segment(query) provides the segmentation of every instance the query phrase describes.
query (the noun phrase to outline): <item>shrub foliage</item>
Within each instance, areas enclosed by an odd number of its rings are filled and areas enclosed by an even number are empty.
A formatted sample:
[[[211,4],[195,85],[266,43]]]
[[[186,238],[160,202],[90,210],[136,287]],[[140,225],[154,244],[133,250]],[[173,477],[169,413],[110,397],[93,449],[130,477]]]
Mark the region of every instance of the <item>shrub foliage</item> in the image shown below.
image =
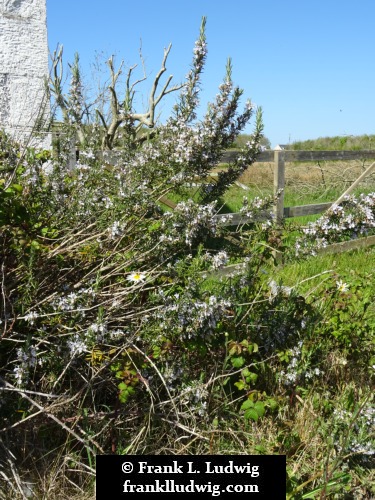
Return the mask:
[[[85,137],[76,168],[68,168],[69,134],[56,154],[23,149],[2,134],[0,158],[1,288],[1,399],[3,467],[2,479],[7,494],[22,495],[25,479],[39,480],[34,492],[48,491],[52,496],[59,484],[67,497],[91,486],[96,453],[286,453],[293,465],[305,453],[306,463],[314,463],[316,450],[308,447],[298,426],[301,401],[303,410],[309,405],[317,420],[309,420],[311,436],[320,417],[334,426],[338,442],[332,461],[322,464],[321,475],[290,466],[288,488],[293,498],[314,487],[324,492],[338,473],[337,488],[346,488],[348,462],[342,457],[355,455],[370,460],[374,452],[365,432],[375,419],[371,398],[363,381],[372,379],[375,360],[373,354],[374,315],[370,307],[375,295],[366,277],[353,275],[352,282],[344,283],[336,276],[322,295],[305,296],[273,279],[272,257],[280,229],[270,224],[252,224],[231,234],[216,221],[222,193],[256,157],[262,136],[261,111],[256,112],[255,129],[241,156],[213,182],[199,186],[192,201],[185,184],[208,174],[254,114],[250,102],[238,113],[242,91],[232,83],[230,62],[218,94],[201,121],[197,119],[200,84],[207,49],[203,21],[191,68],[168,122],[154,127],[153,134],[140,142],[126,119],[118,127],[127,137],[110,162],[96,148],[107,140]],[[73,90],[64,101],[67,128],[76,132],[81,125]],[[172,212],[159,201],[169,193],[178,194],[180,201]],[[244,205],[246,213],[263,209],[273,201]],[[220,276],[222,266],[241,262],[230,275]],[[287,430],[287,422],[295,420],[295,431]],[[320,445],[328,432],[322,424]],[[73,71],[76,92],[79,72]],[[50,463],[55,464],[52,485]],[[349,384],[341,388],[343,374]],[[361,390],[350,389],[353,380]],[[21,465],[15,470],[14,455]],[[357,474],[349,477],[356,486]]]

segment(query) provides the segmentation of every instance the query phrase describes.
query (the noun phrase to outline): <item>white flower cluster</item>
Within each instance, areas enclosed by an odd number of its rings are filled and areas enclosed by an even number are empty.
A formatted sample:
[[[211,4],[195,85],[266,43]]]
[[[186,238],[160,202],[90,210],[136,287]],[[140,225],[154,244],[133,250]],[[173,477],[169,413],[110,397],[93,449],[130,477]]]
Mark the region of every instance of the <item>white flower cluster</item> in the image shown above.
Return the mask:
[[[330,242],[338,241],[343,237],[350,238],[354,238],[365,235],[375,228],[375,192],[366,195],[362,194],[357,198],[353,196],[346,196],[340,205],[332,205],[328,211],[315,222],[309,224],[303,231],[304,237],[296,241],[296,254],[310,253],[315,254],[317,249],[326,247]]]
[[[123,225],[118,221],[114,221],[112,225],[108,230],[110,237],[112,240],[119,236],[121,236],[123,233]]]
[[[86,352],[88,351],[88,347],[86,342],[83,340],[77,335],[76,334],[72,341],[71,340],[67,341],[67,346],[69,349],[71,357],[74,357],[81,354],[81,353]]]
[[[333,417],[341,430],[342,426],[351,428],[350,440],[346,450],[342,450],[340,443],[338,447],[341,451],[354,453],[360,455],[375,456],[375,443],[371,436],[373,436],[375,427],[375,405],[369,401],[363,408],[353,422],[354,413],[345,409],[340,408],[336,408],[333,413]]]
[[[202,68],[201,67],[203,61],[207,54],[207,44],[205,40],[200,38],[201,39],[196,40],[195,45],[193,51],[195,60],[195,64],[198,68],[198,70]]]
[[[219,269],[223,267],[228,263],[229,259],[229,258],[228,254],[224,251],[219,251],[219,252],[212,256],[211,262],[214,269]]]
[[[100,322],[96,323],[92,323],[88,328],[87,334],[89,335],[94,334],[95,336],[95,342],[98,343],[102,343],[106,338],[108,331],[108,329],[107,324]]]
[[[102,199],[102,200],[104,203],[105,208],[108,209],[112,207],[113,207],[113,202],[108,196],[104,196]]]
[[[291,356],[286,370],[281,370],[279,373],[279,383],[286,386],[296,385],[301,378],[303,378],[306,380],[310,380],[322,374],[322,371],[318,368],[304,369],[302,365],[302,352],[303,342],[299,341],[297,345],[289,351]]]
[[[168,172],[170,181],[177,182],[187,182],[189,179],[189,175],[203,175],[215,166],[218,160],[217,148],[213,148],[211,143],[213,138],[218,132],[211,126],[207,123],[191,125],[186,123],[181,119],[171,120],[165,125],[159,127],[157,141],[145,144],[143,147],[135,152],[132,162],[132,167],[134,170],[149,169],[150,165],[154,165],[153,175],[164,176],[162,172]]]
[[[22,177],[23,179],[25,184],[32,186],[34,186],[39,182],[40,178],[39,172],[38,168],[34,165],[31,166],[27,164],[25,166],[24,174],[23,172]]]
[[[107,324],[99,321],[89,325],[83,334],[75,334],[73,338],[67,341],[66,346],[67,346],[71,357],[75,357],[85,352],[89,352],[96,344],[102,344],[110,339],[115,341],[121,339],[125,332],[121,329],[109,330]]]
[[[17,349],[17,361],[18,363],[15,367],[13,371],[14,375],[17,385],[21,385],[27,381],[29,372],[30,369],[42,364],[42,360],[37,358],[37,347],[30,346],[27,348],[21,348]]]
[[[184,240],[185,245],[190,247],[200,238],[204,239],[208,237],[216,234],[218,226],[217,221],[215,217],[216,213],[216,203],[212,203],[207,205],[200,205],[190,200],[183,202],[178,203],[173,212],[166,212],[163,216],[162,226],[163,232],[159,240],[161,242],[171,242],[175,243]]]
[[[219,89],[220,91],[221,92],[216,95],[216,104],[219,108],[223,106],[227,101],[230,95],[233,90],[233,82],[229,79],[227,78],[223,83],[219,85]]]
[[[224,299],[220,299],[213,295],[209,296],[206,301],[195,300],[190,296],[180,297],[177,293],[174,297],[165,297],[165,306],[159,316],[161,320],[161,328],[166,331],[173,329],[180,331],[183,337],[188,339],[203,336],[208,336],[212,334],[218,323],[222,318],[228,316],[231,305],[229,301]]]
[[[303,343],[299,342],[294,348],[290,350],[291,358],[286,369],[279,372],[279,383],[287,386],[296,384],[300,374],[298,367],[302,353],[302,347]]]
[[[82,300],[92,300],[95,296],[95,292],[92,287],[79,289],[75,292],[70,292],[69,294],[58,297],[52,300],[52,305],[55,311],[71,311],[75,310],[80,307],[81,307],[80,303]]]
[[[72,357],[78,356],[83,353],[88,351],[96,344],[100,344],[104,342],[109,338],[114,339],[118,338],[122,332],[121,330],[115,330],[111,332],[108,329],[107,324],[99,321],[88,326],[86,330],[83,334],[75,334],[72,340],[68,340],[66,344]]]
[[[174,391],[178,388],[179,379],[180,379],[183,373],[182,367],[173,369],[167,364],[164,370],[164,371],[163,375],[164,381],[169,391],[173,392]]]
[[[118,339],[124,335],[124,331],[120,329],[116,329],[108,332],[109,333],[109,337],[113,340],[117,340]]]
[[[269,298],[269,302],[272,303],[279,295],[286,297],[290,296],[291,292],[292,292],[292,288],[286,286],[280,285],[277,284],[274,280],[270,280],[269,285],[270,291]]]
[[[84,176],[87,171],[89,171],[90,167],[88,164],[84,163],[83,164],[80,160],[76,163],[75,167],[79,174],[78,180],[81,181],[84,179]]]
[[[209,394],[205,386],[202,382],[193,380],[188,386],[183,388],[180,394],[181,400],[183,404],[188,406],[189,410],[194,412],[203,417],[207,412],[208,399]]]
[[[200,75],[204,66],[207,54],[207,44],[204,36],[200,36],[198,40],[195,42],[195,46],[193,52],[193,59],[192,68],[186,76],[186,85],[182,90],[180,96],[180,102],[176,109],[178,110],[177,115],[182,117],[185,121],[188,121],[196,118],[196,113],[195,111],[198,106],[199,102],[198,96],[200,91],[200,88],[198,84]]]
[[[181,215],[183,220],[185,241],[186,245],[191,246],[196,238],[202,231],[206,231],[206,234],[214,236],[216,234],[217,224],[214,217],[216,214],[216,203],[212,203],[207,205],[197,205],[191,199],[187,202],[181,202],[176,206],[175,211],[176,213]]]
[[[240,213],[246,217],[256,220],[256,216],[261,212],[267,211],[266,215],[269,219],[273,219],[274,215],[270,209],[274,201],[273,197],[268,197],[264,198],[256,197],[252,200],[250,200],[245,196],[243,199],[243,204],[240,209]],[[268,220],[265,229],[271,226],[270,220]]]
[[[90,160],[90,159],[94,160],[95,158],[95,154],[92,149],[88,149],[87,151],[83,150],[80,151],[80,155],[85,157]]]
[[[35,311],[31,311],[25,315],[23,319],[32,325],[34,324],[36,318],[37,320],[38,316],[38,313]]]
[[[69,113],[74,121],[80,121],[84,102],[83,93],[83,88],[78,65],[78,58],[75,62],[71,68],[71,76],[68,102],[69,106]]]

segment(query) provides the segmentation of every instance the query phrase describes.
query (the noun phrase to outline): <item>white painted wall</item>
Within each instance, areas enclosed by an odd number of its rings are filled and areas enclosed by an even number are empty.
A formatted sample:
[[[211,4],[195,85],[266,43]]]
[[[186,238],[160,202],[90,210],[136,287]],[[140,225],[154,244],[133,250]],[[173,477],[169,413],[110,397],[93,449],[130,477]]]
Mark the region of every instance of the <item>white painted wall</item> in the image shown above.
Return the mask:
[[[18,140],[24,142],[28,140],[45,97],[44,78],[48,76],[48,49],[46,15],[46,0],[0,0],[0,126]],[[39,141],[40,144],[47,148],[50,140],[46,135],[45,140]],[[50,110],[48,102],[45,116],[48,116]]]

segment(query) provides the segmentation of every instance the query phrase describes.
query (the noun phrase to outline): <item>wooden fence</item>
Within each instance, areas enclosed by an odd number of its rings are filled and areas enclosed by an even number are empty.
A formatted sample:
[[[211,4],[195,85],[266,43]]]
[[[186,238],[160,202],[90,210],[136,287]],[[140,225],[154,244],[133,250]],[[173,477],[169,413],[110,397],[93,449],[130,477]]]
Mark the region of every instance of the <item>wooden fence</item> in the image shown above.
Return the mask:
[[[274,213],[277,219],[289,218],[322,213],[339,200],[334,200],[330,202],[289,207],[284,207],[285,175],[285,163],[290,162],[309,162],[347,160],[354,160],[375,159],[375,150],[347,151],[303,151],[281,150],[267,150],[260,153],[257,159],[256,163],[274,163],[274,192],[275,196],[280,192],[277,203],[274,209]],[[348,194],[363,178],[371,173],[375,166],[371,165],[350,187],[344,194]],[[235,151],[227,151],[222,158],[222,163],[227,163],[234,160],[239,153]],[[239,214],[234,214],[233,223],[236,223],[240,219],[242,223],[246,223],[244,217],[239,218]]]
[[[256,163],[274,163],[274,193],[277,197],[277,201],[274,207],[274,216],[279,221],[285,218],[289,218],[317,214],[324,212],[331,207],[333,203],[338,203],[357,186],[359,182],[375,170],[375,162],[372,163],[362,174],[338,199],[331,202],[288,207],[284,207],[285,177],[285,163],[290,162],[305,162],[362,160],[369,159],[375,159],[375,150],[345,151],[299,151],[276,149],[261,152],[257,158]],[[357,248],[362,248],[375,244],[375,236],[368,237],[330,245],[322,249],[320,253],[336,253]],[[217,216],[218,220],[224,219],[223,225],[233,226],[252,221],[252,220],[239,213],[233,213],[228,221],[227,214]],[[229,150],[222,156],[222,163],[228,163],[234,160],[239,153],[238,152]]]

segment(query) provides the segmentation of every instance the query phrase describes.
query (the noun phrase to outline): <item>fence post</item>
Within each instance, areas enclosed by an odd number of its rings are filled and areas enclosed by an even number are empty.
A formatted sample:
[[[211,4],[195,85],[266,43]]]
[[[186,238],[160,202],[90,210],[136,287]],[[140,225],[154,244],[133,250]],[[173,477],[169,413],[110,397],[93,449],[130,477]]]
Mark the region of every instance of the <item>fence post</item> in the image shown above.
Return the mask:
[[[280,150],[274,150],[274,196],[278,198],[274,206],[274,212],[275,218],[277,222],[281,222],[284,217],[284,198],[285,176],[285,164],[284,151]]]

